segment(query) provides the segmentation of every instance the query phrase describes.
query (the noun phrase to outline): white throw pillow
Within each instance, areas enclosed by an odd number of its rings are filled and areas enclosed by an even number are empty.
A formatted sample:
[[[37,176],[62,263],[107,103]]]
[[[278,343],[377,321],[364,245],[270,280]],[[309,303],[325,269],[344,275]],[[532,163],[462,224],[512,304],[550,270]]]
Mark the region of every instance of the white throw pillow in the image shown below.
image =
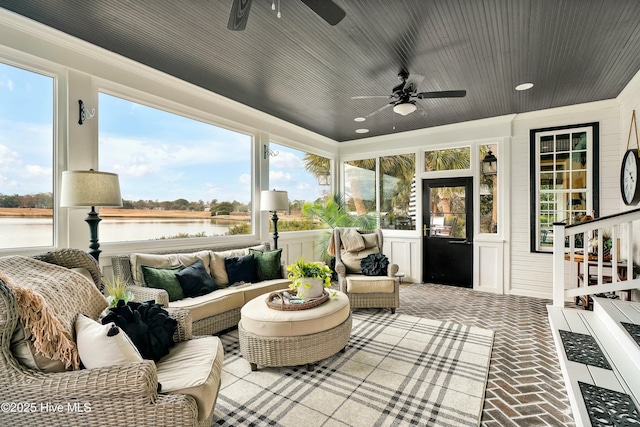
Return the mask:
[[[76,337],[76,342],[80,359],[86,369],[105,367],[142,361],[143,359],[138,350],[125,333],[113,323],[103,325],[83,315],[78,315],[75,323]],[[113,326],[118,332],[110,337],[108,333]]]

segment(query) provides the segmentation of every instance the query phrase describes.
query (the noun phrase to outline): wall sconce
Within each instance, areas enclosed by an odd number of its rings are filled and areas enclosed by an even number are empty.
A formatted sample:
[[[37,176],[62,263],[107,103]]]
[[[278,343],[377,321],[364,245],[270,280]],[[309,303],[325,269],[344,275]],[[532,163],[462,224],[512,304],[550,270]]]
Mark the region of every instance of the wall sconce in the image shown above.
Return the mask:
[[[263,146],[263,159],[265,159],[265,160],[270,156],[274,157],[279,155],[279,153],[280,152],[271,150],[265,143]]]
[[[90,112],[87,108],[86,109],[82,100],[78,100],[79,106],[79,120],[77,124],[82,125],[84,121],[89,120],[93,118],[95,114],[95,109],[92,109]]]
[[[482,174],[487,175],[497,175],[497,159],[490,149],[487,154],[482,161]]]

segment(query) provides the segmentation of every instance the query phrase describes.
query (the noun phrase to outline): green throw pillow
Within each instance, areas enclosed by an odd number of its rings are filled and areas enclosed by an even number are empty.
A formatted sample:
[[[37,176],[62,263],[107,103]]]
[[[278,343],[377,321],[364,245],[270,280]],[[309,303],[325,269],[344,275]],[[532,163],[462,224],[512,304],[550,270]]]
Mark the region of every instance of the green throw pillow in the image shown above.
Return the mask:
[[[180,266],[165,268],[156,268],[142,265],[141,267],[145,284],[149,287],[166,290],[170,301],[182,300],[185,296],[176,275],[177,272],[181,271],[184,267]]]
[[[256,261],[256,272],[258,281],[269,280],[282,278],[281,261],[281,255],[282,249],[279,249],[267,252],[263,252],[258,250],[249,249],[249,253],[253,254]]]

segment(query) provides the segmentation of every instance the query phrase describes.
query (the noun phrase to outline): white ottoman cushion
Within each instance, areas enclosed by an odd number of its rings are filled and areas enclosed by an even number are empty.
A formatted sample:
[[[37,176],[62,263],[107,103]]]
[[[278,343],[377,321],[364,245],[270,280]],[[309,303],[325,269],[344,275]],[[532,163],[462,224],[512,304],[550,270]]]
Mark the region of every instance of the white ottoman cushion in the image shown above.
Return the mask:
[[[335,327],[343,323],[350,316],[350,307],[348,297],[341,292],[335,296],[331,296],[329,300],[319,306],[310,309],[285,311],[269,308],[266,303],[267,295],[260,296],[246,303],[241,310],[242,326],[246,331],[259,336],[278,337],[301,336],[321,332]]]

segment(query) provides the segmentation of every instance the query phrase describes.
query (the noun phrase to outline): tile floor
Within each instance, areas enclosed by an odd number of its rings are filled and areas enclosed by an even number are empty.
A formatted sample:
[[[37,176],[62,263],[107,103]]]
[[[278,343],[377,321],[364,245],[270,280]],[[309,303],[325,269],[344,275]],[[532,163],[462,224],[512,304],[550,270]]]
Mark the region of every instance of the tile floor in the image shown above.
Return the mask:
[[[440,320],[446,320],[495,330],[495,336],[481,426],[575,426],[573,420],[547,318],[546,306],[552,301],[525,297],[488,294],[467,289],[447,286],[426,284],[402,284],[400,293],[401,306],[396,312],[405,314]]]

